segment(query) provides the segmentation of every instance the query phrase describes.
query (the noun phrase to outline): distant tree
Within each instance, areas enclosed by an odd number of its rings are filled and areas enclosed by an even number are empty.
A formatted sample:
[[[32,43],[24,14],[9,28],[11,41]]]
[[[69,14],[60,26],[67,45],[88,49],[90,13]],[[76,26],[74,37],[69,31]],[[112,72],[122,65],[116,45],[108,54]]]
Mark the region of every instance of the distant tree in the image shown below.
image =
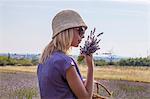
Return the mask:
[[[32,62],[33,65],[37,65],[39,63],[39,59],[37,58],[32,58],[31,62]]]
[[[8,53],[8,61],[10,58],[10,53]]]
[[[94,60],[95,65],[98,66],[104,66],[109,64],[104,60],[100,59],[102,60]]]
[[[129,58],[127,59],[122,59],[117,63],[121,66],[150,66],[150,59],[148,58]]]
[[[0,66],[4,66],[8,64],[8,57],[4,56],[0,56]]]
[[[32,66],[33,65],[31,61],[32,60],[26,59],[18,59],[17,61],[17,65],[26,66]]]

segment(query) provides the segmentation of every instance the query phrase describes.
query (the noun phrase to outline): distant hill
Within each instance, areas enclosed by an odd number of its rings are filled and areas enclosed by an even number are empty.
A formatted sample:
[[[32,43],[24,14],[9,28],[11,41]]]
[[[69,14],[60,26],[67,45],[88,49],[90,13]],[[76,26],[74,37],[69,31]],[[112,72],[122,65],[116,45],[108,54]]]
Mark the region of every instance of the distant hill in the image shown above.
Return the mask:
[[[0,53],[0,56],[7,56],[8,58],[8,56],[12,58],[19,59],[25,58],[26,59],[39,59],[40,55],[41,54],[24,54],[10,53]],[[95,57],[94,55],[94,60],[106,60],[104,61],[109,62],[111,60],[115,62],[120,60],[121,59],[126,57],[123,57],[115,55],[108,56],[104,55],[106,56],[102,55],[98,55],[100,56],[97,55]],[[79,56],[75,55],[70,55],[73,59],[77,60],[77,57]]]
[[[102,55],[104,56],[101,55],[97,56],[99,55],[95,56],[94,55],[94,60],[105,60],[106,62],[110,62],[111,59],[113,63],[114,62],[120,61],[120,59],[124,59],[126,57],[123,57],[115,55],[108,56],[104,55],[106,56]],[[73,59],[77,60],[77,57],[79,56],[75,55],[71,55],[69,56],[73,57]]]
[[[23,59],[21,58],[26,59],[38,59],[40,56],[40,54],[21,54],[13,53],[15,54],[11,53],[0,53],[0,56],[5,56],[17,59]]]

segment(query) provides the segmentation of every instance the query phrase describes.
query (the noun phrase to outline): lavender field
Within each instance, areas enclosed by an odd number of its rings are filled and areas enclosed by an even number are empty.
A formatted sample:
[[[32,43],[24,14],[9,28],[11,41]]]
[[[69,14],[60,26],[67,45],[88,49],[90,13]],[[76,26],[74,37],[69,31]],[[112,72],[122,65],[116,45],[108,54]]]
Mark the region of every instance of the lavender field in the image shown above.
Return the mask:
[[[0,99],[40,99],[38,86],[36,73],[17,72],[5,73],[7,72],[5,72],[1,72],[0,75]],[[134,82],[125,81],[117,80],[99,80],[99,82],[106,86],[110,91],[113,91],[113,99],[150,99],[150,83]]]
[[[22,72],[18,73],[20,72],[16,73],[18,72],[12,73],[13,72],[9,73],[0,73],[0,99],[39,99],[39,92],[38,87],[37,78],[36,74],[32,73],[24,73]]]
[[[150,68],[148,67],[116,67],[109,66],[105,67],[96,67],[95,70],[94,75],[97,80],[98,81],[105,86],[112,92],[113,92],[112,97],[111,99],[150,99],[150,76],[149,78],[150,72]],[[3,66],[5,67],[0,67],[0,99],[40,99],[38,84],[36,72],[37,68],[37,66]],[[79,66],[82,74],[84,78],[86,74],[86,67],[84,66]],[[101,95],[106,96],[106,91],[105,91],[101,89],[100,90]]]

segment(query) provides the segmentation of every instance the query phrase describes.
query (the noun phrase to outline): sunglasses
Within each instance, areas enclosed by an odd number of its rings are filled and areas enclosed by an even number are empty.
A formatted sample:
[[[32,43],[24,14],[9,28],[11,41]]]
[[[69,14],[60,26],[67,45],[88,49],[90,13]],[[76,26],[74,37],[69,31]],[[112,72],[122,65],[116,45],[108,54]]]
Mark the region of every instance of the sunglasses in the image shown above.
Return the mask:
[[[83,27],[79,27],[78,29],[77,27],[77,31],[79,31],[80,38],[81,37],[83,37],[85,32],[85,28]]]

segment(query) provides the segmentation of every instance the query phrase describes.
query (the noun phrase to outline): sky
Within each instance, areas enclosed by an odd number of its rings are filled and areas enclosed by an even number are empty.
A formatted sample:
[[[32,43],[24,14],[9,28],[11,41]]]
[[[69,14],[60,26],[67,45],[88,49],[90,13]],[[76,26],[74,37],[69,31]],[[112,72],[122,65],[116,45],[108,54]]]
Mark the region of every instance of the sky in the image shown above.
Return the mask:
[[[94,27],[96,28],[96,33],[105,32],[101,37],[100,47],[101,49],[97,51],[98,55],[104,55],[102,54],[110,52],[115,55],[127,57],[145,57],[150,54],[150,0],[69,0],[27,0],[1,0],[0,3],[0,53],[33,53],[37,54],[41,53],[46,45],[50,42],[52,34],[51,22],[54,16],[60,11],[66,9],[71,9],[77,11],[82,17],[85,22],[88,26],[88,28],[86,32],[85,37],[86,38],[87,36]],[[75,55],[79,54],[79,48],[72,48],[72,54]],[[83,46],[85,40],[84,38],[80,46]]]

